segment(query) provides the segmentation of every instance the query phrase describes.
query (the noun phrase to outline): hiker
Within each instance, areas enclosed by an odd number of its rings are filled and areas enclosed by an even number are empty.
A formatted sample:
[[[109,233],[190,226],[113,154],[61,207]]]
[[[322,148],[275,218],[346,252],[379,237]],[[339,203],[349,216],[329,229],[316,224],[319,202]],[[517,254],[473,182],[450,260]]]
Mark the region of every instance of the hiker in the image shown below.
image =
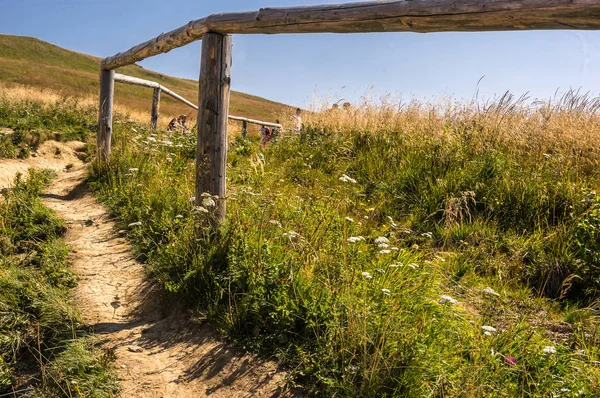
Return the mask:
[[[260,130],[261,142],[263,147],[265,147],[267,143],[271,142],[272,136],[271,132],[269,128],[263,125]]]
[[[301,112],[302,112],[300,108],[298,108],[297,107],[296,112],[293,117],[293,121],[294,125],[293,130],[297,132],[298,132],[301,130],[302,126]]]

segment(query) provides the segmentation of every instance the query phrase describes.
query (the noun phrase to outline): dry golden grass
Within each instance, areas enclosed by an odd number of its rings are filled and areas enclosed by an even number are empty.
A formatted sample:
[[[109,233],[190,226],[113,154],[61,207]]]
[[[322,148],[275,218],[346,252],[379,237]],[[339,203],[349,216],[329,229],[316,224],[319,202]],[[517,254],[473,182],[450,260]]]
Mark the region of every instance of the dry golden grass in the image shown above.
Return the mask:
[[[395,101],[390,98],[384,98],[380,103],[375,103],[365,96],[362,101],[347,108],[334,108],[326,101],[322,101],[310,112],[302,116],[307,127],[325,128],[335,132],[348,131],[383,132],[402,132],[417,139],[439,139],[449,141],[459,140],[466,134],[478,133],[482,145],[490,141],[502,143],[521,149],[531,151],[550,152],[559,151],[577,153],[597,153],[600,149],[600,99],[574,91],[570,91],[561,96],[544,101],[530,101],[528,97],[517,98],[508,93],[497,99],[483,104],[473,101],[465,103],[447,99],[440,100],[435,103],[409,102]]]

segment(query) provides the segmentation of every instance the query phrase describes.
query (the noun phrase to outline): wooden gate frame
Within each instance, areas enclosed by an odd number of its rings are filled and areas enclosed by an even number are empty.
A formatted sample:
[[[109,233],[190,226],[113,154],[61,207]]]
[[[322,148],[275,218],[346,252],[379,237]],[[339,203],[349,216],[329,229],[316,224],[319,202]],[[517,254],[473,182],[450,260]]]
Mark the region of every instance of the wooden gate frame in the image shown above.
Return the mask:
[[[201,63],[199,86],[198,138],[196,156],[196,204],[201,205],[203,192],[220,197],[214,213],[217,226],[225,217],[227,126],[230,92],[232,49],[232,34],[329,33],[404,32],[460,32],[554,29],[600,30],[600,0],[384,0],[341,4],[303,7],[265,8],[250,12],[215,14],[191,22],[181,27],[138,45],[125,52],[104,59],[101,64],[99,122],[97,139],[99,160],[108,162],[110,155],[115,74],[114,69],[125,66],[198,40],[202,40]]]

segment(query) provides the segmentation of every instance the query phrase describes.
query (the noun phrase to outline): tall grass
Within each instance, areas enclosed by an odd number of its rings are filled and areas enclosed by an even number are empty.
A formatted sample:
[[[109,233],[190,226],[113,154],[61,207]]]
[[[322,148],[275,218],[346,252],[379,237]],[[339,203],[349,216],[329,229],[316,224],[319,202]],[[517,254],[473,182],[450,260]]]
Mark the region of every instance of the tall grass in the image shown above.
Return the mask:
[[[76,279],[67,262],[68,248],[61,238],[66,229],[61,221],[42,204],[39,196],[52,177],[50,172],[30,170],[26,181],[21,175],[17,177],[14,188],[6,192],[0,202],[0,394],[14,391],[37,378],[35,393],[42,396],[89,397],[109,397],[116,393],[114,378],[108,370],[109,361],[103,359],[103,354],[86,339],[79,339],[83,328],[70,295]]]
[[[499,397],[592,396],[600,387],[597,314],[598,282],[598,137],[597,100],[577,95],[534,105],[506,96],[491,104],[361,104],[345,110],[324,110],[305,116],[306,128],[299,134],[290,134],[264,150],[241,136],[231,140],[228,162],[228,219],[217,236],[203,230],[204,208],[192,206],[194,175],[194,136],[152,135],[137,126],[122,124],[115,130],[115,151],[109,165],[94,164],[90,171],[91,186],[117,216],[148,266],[166,288],[186,299],[200,315],[211,319],[220,329],[242,345],[274,356],[290,367],[296,380],[315,396]]]

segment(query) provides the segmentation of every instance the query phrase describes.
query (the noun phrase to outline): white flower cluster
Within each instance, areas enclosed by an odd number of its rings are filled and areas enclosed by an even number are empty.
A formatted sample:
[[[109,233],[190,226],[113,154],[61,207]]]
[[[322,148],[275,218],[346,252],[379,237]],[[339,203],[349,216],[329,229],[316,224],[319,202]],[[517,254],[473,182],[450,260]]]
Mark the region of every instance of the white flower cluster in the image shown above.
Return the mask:
[[[343,174],[340,178],[339,176],[339,180],[343,182],[349,182],[355,184],[358,182],[354,179],[345,174]]]

